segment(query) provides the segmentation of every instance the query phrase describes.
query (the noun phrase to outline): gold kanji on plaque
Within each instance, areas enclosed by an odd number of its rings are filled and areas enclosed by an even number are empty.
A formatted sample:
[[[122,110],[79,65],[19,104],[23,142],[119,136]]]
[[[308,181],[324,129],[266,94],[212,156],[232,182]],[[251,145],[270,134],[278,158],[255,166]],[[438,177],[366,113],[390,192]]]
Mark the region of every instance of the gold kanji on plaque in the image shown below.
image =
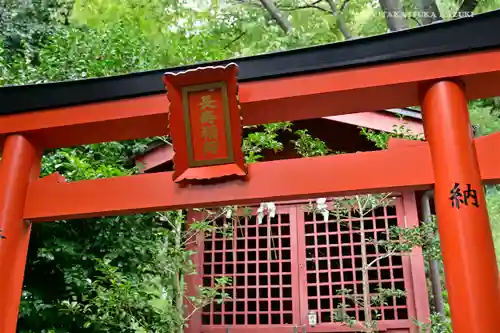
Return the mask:
[[[201,112],[200,120],[201,122],[201,136],[204,142],[204,146],[203,151],[205,156],[210,155],[217,155],[219,145],[218,140],[218,127],[214,124],[217,120],[217,116],[214,114],[214,110],[217,108],[217,104],[211,95],[202,95],[199,105]]]

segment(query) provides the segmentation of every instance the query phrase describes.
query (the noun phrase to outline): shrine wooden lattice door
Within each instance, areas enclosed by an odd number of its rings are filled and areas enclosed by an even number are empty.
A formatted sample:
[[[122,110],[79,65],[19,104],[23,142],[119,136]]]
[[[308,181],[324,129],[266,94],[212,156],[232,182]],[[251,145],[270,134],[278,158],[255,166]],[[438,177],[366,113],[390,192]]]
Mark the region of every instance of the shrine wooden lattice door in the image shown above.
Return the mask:
[[[363,309],[349,302],[345,297],[338,294],[340,289],[351,289],[358,294],[362,293],[361,248],[359,227],[360,219],[351,215],[340,224],[333,219],[326,222],[320,214],[309,213],[304,209],[305,203],[277,205],[276,217],[271,218],[266,215],[260,225],[255,216],[241,219],[234,229],[235,237],[226,239],[217,233],[204,239],[203,246],[203,286],[213,286],[215,277],[226,276],[232,277],[232,286],[225,290],[231,297],[221,304],[213,303],[202,310],[201,332],[236,332],[249,332],[258,329],[263,332],[283,333],[302,332],[305,326],[307,332],[354,332],[344,325],[332,321],[332,309],[345,302],[352,307],[346,313],[359,320],[363,320]],[[381,313],[380,330],[394,333],[417,332],[412,323],[414,319],[425,321],[428,316],[428,304],[423,260],[418,249],[411,256],[392,256],[377,261],[369,271],[369,282],[370,292],[375,293],[378,287],[389,289],[396,288],[407,292],[407,298],[389,298],[387,306],[373,307]],[[418,223],[414,194],[410,193],[396,198],[394,206],[379,208],[364,220],[365,237],[386,240],[388,228],[393,225],[410,226]],[[372,245],[367,245],[367,257],[370,262],[379,256]],[[311,311],[316,315],[317,323],[314,327],[309,327],[308,315]]]

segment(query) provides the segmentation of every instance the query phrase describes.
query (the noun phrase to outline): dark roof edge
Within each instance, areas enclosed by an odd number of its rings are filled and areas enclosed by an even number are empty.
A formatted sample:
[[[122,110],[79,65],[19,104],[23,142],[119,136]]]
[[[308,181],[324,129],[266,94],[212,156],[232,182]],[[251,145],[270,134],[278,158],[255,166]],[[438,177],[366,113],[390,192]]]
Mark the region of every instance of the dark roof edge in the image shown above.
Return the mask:
[[[226,64],[233,61],[240,66],[239,82],[252,81],[331,70],[373,65],[385,63],[477,51],[496,48],[500,48],[500,35],[491,27],[500,26],[500,9],[470,18],[464,18],[401,31],[341,42],[287,51],[193,65],[116,76],[73,81],[21,86],[7,86],[0,89],[0,114],[10,114],[20,112],[142,96],[162,93],[164,89],[161,77],[165,71],[180,71],[200,66]]]

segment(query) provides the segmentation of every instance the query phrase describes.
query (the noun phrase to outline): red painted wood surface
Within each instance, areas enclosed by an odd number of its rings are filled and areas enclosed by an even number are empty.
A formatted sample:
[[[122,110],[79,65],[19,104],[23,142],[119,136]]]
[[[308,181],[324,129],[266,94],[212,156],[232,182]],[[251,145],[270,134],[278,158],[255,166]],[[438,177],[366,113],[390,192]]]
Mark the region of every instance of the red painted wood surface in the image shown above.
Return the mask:
[[[232,297],[221,304],[213,303],[203,310],[201,332],[225,332],[228,327],[231,332],[240,333],[255,330],[267,332],[293,332],[293,327],[298,327],[297,332],[302,332],[302,327],[306,327],[308,332],[351,332],[355,331],[339,323],[332,322],[331,310],[346,299],[336,293],[343,288],[357,290],[361,288],[360,265],[360,244],[359,218],[352,216],[345,219],[345,225],[332,220],[325,222],[322,216],[304,212],[304,203],[292,205],[278,205],[276,218],[266,217],[260,225],[255,217],[240,219],[231,238],[225,238],[215,233],[205,239],[203,253],[203,282],[205,287],[211,287],[218,276],[231,276],[234,284],[225,290]],[[370,287],[396,288],[407,291],[408,299],[388,299],[388,305],[379,308],[382,316],[380,326],[382,332],[417,332],[412,322],[413,318],[426,321],[429,316],[425,274],[421,253],[415,252],[408,258],[395,256],[377,261],[369,275]],[[396,199],[394,207],[381,208],[365,220],[365,236],[386,240],[388,227],[392,225],[417,225],[416,204],[412,198],[414,194],[410,192]],[[307,315],[310,310],[318,312],[318,325],[311,328],[308,324]],[[354,306],[348,312],[352,316],[362,321],[363,312],[361,307]],[[376,253],[368,249],[370,260],[377,257]],[[414,295],[417,290],[426,296]],[[221,218],[221,225],[225,223]]]
[[[216,91],[198,91],[190,94],[189,99],[191,129],[192,131],[191,136],[193,140],[193,155],[195,161],[209,161],[213,159],[223,159],[228,158],[229,152],[227,145],[229,139],[225,135],[225,119],[221,105],[223,104],[222,92],[220,88]],[[220,135],[217,147],[212,151],[210,150],[211,155],[207,155],[207,149],[205,143],[203,134],[204,130],[203,123],[199,118],[203,118],[203,108],[199,106],[207,98],[214,102],[215,112],[213,122],[214,128],[218,135]],[[238,141],[242,141],[240,137]],[[238,119],[239,117],[239,110],[238,112]]]
[[[231,176],[246,176],[246,168],[242,148],[242,130],[240,109],[238,101],[237,84],[236,79],[238,68],[236,64],[232,63],[226,66],[199,68],[178,73],[165,73],[164,79],[170,104],[169,109],[169,127],[174,151],[174,169],[173,178],[175,182],[192,182],[198,180],[211,180]]]
[[[28,184],[39,176],[41,152],[22,135],[13,135],[8,137],[4,144],[0,169],[0,228],[5,238],[0,239],[0,332],[11,333],[16,331],[19,303],[21,297],[31,225],[23,220],[23,212]]]
[[[482,182],[477,154],[478,146],[473,143],[467,104],[462,84],[451,81],[439,81],[428,86],[423,95],[422,105],[425,133],[429,144],[435,178],[435,201],[447,289],[449,294],[449,300],[454,333],[492,333],[498,331],[498,316],[500,312],[500,291],[498,283],[498,271],[494,247]],[[493,152],[499,151],[493,147],[487,152],[498,160],[498,155]],[[453,197],[454,193],[460,194],[456,201]]]
[[[409,293],[407,300],[409,304],[414,304],[409,308],[410,316],[421,323],[428,323],[430,317],[429,300],[428,296],[426,272],[421,248],[415,246],[409,255],[402,257],[404,268],[404,275],[411,278],[406,279],[406,287],[413,292]],[[412,228],[417,226],[421,223],[418,214],[418,207],[416,199],[415,192],[409,191],[404,191],[401,196],[400,207],[397,212],[401,227]],[[422,333],[417,327],[413,326],[409,333]]]
[[[304,119],[311,119],[360,112],[372,111],[420,104],[419,84],[423,81],[451,77],[461,78],[467,86],[467,99],[483,98],[500,95],[500,72],[499,51],[486,51],[470,54],[465,54],[368,67],[348,69],[254,82],[240,83],[239,94],[244,125],[250,125]],[[11,133],[27,133],[41,145],[47,148],[58,147],[159,136],[168,134],[168,101],[166,95],[157,95],[130,99],[85,105],[13,115],[3,116],[0,125],[0,136]]]
[[[173,182],[171,172],[62,183],[37,181],[29,186],[24,218],[34,221],[46,221],[95,216],[111,215],[186,208],[212,207],[230,204],[251,204],[268,201],[304,199],[321,196],[331,196],[362,192],[392,192],[406,188],[410,190],[431,188],[434,181],[430,155],[427,143],[419,146],[381,151],[257,163],[249,165],[249,182],[235,181],[215,185],[195,186],[180,188]],[[483,181],[494,182],[500,180],[499,162],[495,154],[491,154],[500,144],[500,133],[474,139]],[[297,179],[297,175],[308,175],[312,170],[315,176],[308,179]],[[366,172],[366,166],[370,166],[370,172]]]
[[[157,168],[163,167],[168,163],[172,163],[174,153],[172,145],[168,144],[164,144],[155,148],[140,156],[135,159],[135,164],[141,172],[151,171]]]

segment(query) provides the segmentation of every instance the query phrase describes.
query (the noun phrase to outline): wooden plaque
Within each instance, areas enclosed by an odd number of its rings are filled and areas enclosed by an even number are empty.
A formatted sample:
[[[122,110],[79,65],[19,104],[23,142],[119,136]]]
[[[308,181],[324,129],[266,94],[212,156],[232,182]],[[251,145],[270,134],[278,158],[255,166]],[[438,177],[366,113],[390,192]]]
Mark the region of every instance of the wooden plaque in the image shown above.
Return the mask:
[[[164,80],[168,98],[170,102],[169,115],[170,134],[175,153],[174,158],[174,182],[204,180],[210,180],[233,176],[246,176],[247,172],[241,147],[242,143],[242,130],[240,109],[237,93],[237,76],[238,68],[236,64],[231,63],[226,66],[206,67],[175,73],[164,73]]]

